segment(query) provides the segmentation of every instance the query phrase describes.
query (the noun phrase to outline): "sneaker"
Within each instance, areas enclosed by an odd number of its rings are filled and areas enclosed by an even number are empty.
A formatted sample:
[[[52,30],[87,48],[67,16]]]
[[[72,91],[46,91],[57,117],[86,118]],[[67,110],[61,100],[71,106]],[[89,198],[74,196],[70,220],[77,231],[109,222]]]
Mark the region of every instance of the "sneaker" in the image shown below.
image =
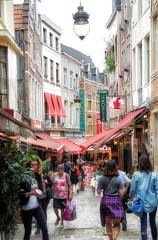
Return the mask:
[[[127,229],[127,221],[125,219],[122,223],[122,231],[126,231]]]
[[[79,190],[77,188],[77,192],[79,195]]]

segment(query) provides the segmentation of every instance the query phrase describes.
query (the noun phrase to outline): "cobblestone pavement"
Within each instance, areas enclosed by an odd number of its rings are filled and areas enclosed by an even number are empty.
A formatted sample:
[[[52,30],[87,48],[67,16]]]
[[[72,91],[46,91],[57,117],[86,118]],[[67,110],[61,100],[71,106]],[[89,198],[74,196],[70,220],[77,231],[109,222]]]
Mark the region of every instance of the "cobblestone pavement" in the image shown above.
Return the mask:
[[[80,194],[75,193],[73,199],[76,205],[77,209],[77,219],[71,222],[65,221],[64,224],[64,229],[60,228],[60,225],[56,226],[54,224],[56,220],[55,214],[51,205],[48,208],[48,224],[50,240],[71,240],[75,239],[80,240],[95,240],[93,239],[100,240],[98,239],[105,240],[109,240],[108,236],[104,234],[105,230],[102,226],[101,228],[99,211],[100,201],[100,197],[95,197],[91,187],[86,187],[84,191],[80,191]],[[133,240],[137,239],[137,240],[141,239],[140,236],[140,227],[139,218],[134,215],[135,214],[129,213],[131,214],[127,214],[127,231],[125,232],[121,231],[118,240],[124,240],[128,239]],[[33,226],[32,232],[32,236],[31,240],[38,240],[42,239],[42,234],[34,235],[35,228]],[[148,240],[152,240],[151,235],[149,230]]]

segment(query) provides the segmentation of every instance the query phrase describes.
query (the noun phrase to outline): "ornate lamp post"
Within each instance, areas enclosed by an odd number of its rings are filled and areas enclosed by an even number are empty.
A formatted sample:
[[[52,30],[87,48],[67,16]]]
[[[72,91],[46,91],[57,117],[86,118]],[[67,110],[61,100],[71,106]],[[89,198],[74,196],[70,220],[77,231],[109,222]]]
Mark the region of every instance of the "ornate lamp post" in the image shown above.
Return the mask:
[[[87,34],[88,34],[90,30],[90,26],[88,20],[89,16],[90,15],[83,11],[84,7],[82,5],[81,7],[81,3],[80,1],[80,6],[77,8],[78,10],[79,11],[74,14],[73,15],[74,22],[73,29],[76,35],[82,40],[84,39]]]

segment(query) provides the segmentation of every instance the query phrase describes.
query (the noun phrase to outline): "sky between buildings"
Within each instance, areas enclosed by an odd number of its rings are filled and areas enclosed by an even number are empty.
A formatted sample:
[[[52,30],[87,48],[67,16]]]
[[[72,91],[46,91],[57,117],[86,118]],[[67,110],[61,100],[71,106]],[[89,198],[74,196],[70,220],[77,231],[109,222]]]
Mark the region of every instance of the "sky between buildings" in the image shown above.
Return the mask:
[[[49,18],[57,25],[62,29],[61,42],[66,45],[80,51],[85,54],[91,57],[94,63],[99,69],[100,72],[102,72],[104,68],[104,49],[106,46],[106,41],[109,38],[107,30],[105,26],[112,12],[112,0],[81,0],[83,1],[75,0],[35,0],[37,1],[39,13],[44,14]],[[80,40],[75,34],[73,30],[73,23],[74,21],[72,15],[77,12],[77,7],[81,4],[84,8],[84,9],[89,15],[90,30],[89,34],[86,36],[84,40]],[[23,3],[24,0],[13,0],[14,3],[17,4]]]

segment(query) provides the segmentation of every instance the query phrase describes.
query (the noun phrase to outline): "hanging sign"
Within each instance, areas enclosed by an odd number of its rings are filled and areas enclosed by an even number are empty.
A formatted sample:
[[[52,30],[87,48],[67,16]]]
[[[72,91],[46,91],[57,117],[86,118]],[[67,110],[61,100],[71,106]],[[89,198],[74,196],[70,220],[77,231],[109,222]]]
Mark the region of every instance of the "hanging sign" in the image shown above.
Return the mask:
[[[133,141],[133,166],[138,166],[138,140],[136,137]]]
[[[106,112],[106,94],[105,93],[101,93],[100,96],[100,121],[102,122],[106,122],[107,121]]]
[[[97,113],[97,119],[96,117],[97,127],[97,134],[101,133],[103,130],[103,124],[100,120],[100,113]]]
[[[110,101],[109,103],[109,107],[112,112],[117,113],[123,112],[125,108],[125,103],[123,99],[117,97],[113,97]]]
[[[153,131],[150,131],[150,160],[153,165],[154,150],[153,147],[154,135]]]
[[[80,112],[80,131],[86,131],[86,127],[85,116],[85,91],[83,90],[79,90],[79,96],[81,101]]]

